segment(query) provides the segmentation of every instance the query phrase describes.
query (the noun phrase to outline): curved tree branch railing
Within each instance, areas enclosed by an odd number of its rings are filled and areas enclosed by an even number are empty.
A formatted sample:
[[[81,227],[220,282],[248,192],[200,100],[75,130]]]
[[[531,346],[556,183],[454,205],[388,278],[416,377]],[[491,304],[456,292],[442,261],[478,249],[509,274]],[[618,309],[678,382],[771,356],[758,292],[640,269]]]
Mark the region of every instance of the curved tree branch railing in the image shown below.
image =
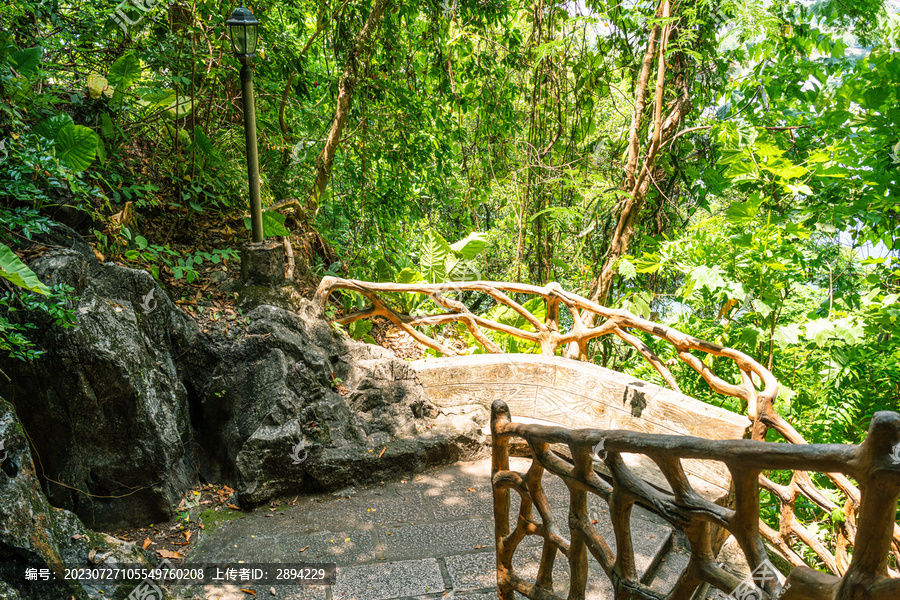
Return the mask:
[[[887,565],[900,489],[900,464],[893,460],[892,451],[900,442],[900,414],[884,411],[875,414],[866,440],[860,446],[835,444],[799,445],[745,440],[710,440],[694,437],[648,434],[617,430],[573,429],[512,422],[508,407],[500,400],[492,405],[492,478],[499,600],[513,600],[515,591],[535,600],[563,600],[553,593],[552,570],[558,550],[568,559],[570,585],[568,599],[583,599],[588,575],[587,552],[594,556],[613,585],[616,600],[677,600],[689,598],[703,582],[737,598],[800,600],[895,600],[900,597],[900,579],[888,577]],[[760,473],[771,469],[839,472],[858,480],[861,491],[860,513],[852,560],[842,577],[816,571],[804,565],[795,566],[781,588],[773,572],[744,582],[715,563],[713,541],[718,526],[733,534],[755,575],[773,568],[767,561],[759,517]],[[635,503],[640,503],[685,533],[692,547],[689,561],[670,592],[661,592],[641,582],[637,576],[630,526],[630,514]],[[704,500],[691,486],[682,467],[682,459],[716,460],[725,464],[734,480],[735,498],[733,510]],[[543,537],[543,549],[536,584],[517,576],[512,563],[513,553],[528,534]],[[568,539],[550,507],[541,482],[544,470],[560,477],[569,491]],[[640,479],[622,462],[621,453],[640,453],[654,460],[668,480],[673,493],[662,492]],[[587,512],[587,496],[591,492],[608,502],[617,548],[616,554],[593,526]],[[509,470],[509,437],[522,437],[532,449],[532,464],[526,474]],[[603,459],[612,474],[612,484],[596,475],[592,450],[602,441],[606,455]],[[510,489],[522,497],[516,527],[509,531]],[[549,447],[553,443],[567,446],[572,458],[570,463]]]
[[[746,404],[752,425],[751,440],[764,441],[769,429],[775,429],[789,444],[806,445],[806,439],[773,409],[779,386],[773,374],[751,357],[739,351],[696,338],[664,325],[641,318],[627,311],[605,307],[564,289],[554,282],[543,287],[517,283],[482,281],[442,283],[376,283],[331,277],[324,277],[313,299],[323,311],[332,292],[342,290],[359,293],[372,304],[367,308],[336,319],[341,325],[372,317],[384,317],[421,344],[446,356],[458,355],[456,351],[415,328],[457,322],[463,323],[472,335],[490,353],[502,353],[501,348],[484,334],[482,328],[510,335],[539,345],[542,354],[552,355],[571,342],[577,344],[581,360],[588,360],[588,341],[607,335],[614,335],[637,350],[673,390],[681,391],[669,367],[652,349],[628,330],[645,332],[672,345],[678,358],[700,374],[714,392],[742,399]],[[796,469],[788,485],[779,485],[760,473],[760,485],[775,497],[782,506],[779,532],[760,522],[759,529],[763,537],[783,558],[796,567],[807,565],[790,544],[796,539],[809,547],[823,564],[838,575],[844,575],[850,566],[849,549],[858,535],[857,517],[862,499],[859,490],[840,468],[823,472],[847,498],[845,506],[840,507],[817,489],[807,471]],[[839,526],[834,555],[795,516],[796,500],[802,496],[822,510],[831,513],[838,508],[844,509],[846,518]],[[522,316],[535,330],[530,331],[486,319],[447,294],[464,291],[482,292]],[[410,315],[398,311],[383,294],[423,294],[446,312],[430,315]],[[727,382],[692,351],[731,360],[740,373],[740,383]],[[513,294],[541,297],[546,305],[546,317],[542,322],[513,298]],[[573,323],[570,331],[559,331],[560,305],[566,306],[572,316]],[[900,526],[893,529],[892,552],[900,566]],[[591,327],[586,324],[596,320],[598,325]],[[758,390],[754,377],[762,384]]]

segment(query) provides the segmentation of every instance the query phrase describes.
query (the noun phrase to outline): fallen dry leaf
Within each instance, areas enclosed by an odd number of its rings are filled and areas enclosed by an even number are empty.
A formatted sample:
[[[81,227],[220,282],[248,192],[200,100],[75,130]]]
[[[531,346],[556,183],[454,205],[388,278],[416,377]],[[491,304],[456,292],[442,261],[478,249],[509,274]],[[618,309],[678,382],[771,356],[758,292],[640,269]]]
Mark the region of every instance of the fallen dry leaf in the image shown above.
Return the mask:
[[[184,534],[187,542],[188,541],[189,543],[192,533],[192,532],[188,530],[186,531],[184,531]]]
[[[384,454],[386,450],[386,448],[383,448],[381,452],[379,453],[378,458],[381,458]]]
[[[230,503],[227,503],[228,508],[230,508],[234,510],[241,510],[240,507]]]
[[[133,220],[133,202],[129,201],[124,206],[123,210],[111,216],[110,221],[118,225],[126,226]]]
[[[241,589],[240,591],[246,594],[247,594],[251,595],[255,597],[256,595],[256,591],[251,589]]]
[[[303,548],[299,550],[299,552],[303,552],[309,548],[310,546],[308,545]]]
[[[467,490],[469,492],[474,493],[477,491],[474,488],[470,487],[468,487]]]
[[[165,550],[157,550],[157,554],[164,558],[175,559],[180,559],[184,557],[180,552]]]
[[[153,542],[152,541],[148,536],[144,541],[142,547],[143,549],[147,549]]]

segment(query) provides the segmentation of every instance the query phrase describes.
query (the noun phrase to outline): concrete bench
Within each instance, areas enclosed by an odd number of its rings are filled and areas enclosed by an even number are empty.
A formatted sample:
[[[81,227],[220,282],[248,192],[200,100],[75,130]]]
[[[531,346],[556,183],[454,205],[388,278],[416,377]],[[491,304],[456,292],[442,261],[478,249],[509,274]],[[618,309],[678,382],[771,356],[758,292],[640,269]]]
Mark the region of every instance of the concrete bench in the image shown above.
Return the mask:
[[[647,433],[686,435],[716,440],[741,439],[749,436],[750,420],[746,417],[699,401],[683,394],[589,363],[559,357],[528,354],[502,355],[479,355],[423,359],[411,363],[430,398],[439,407],[446,410],[475,405],[484,408],[487,415],[494,400],[505,400],[516,421],[560,425],[570,428],[616,429]],[[685,460],[684,467],[692,485],[708,499],[720,503],[727,497],[731,483],[730,474],[720,462]],[[632,454],[623,458],[644,480],[664,490],[670,491],[664,476],[653,461],[642,455]],[[596,463],[601,473],[606,466]]]

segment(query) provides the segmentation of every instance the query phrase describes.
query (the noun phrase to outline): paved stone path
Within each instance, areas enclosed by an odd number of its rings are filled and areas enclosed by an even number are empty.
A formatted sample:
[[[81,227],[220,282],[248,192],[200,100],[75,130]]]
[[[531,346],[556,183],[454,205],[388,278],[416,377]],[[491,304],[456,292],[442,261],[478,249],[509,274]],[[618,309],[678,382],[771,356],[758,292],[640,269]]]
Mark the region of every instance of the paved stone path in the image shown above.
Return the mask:
[[[192,563],[262,563],[335,562],[338,566],[335,586],[283,586],[255,589],[257,599],[314,600],[496,600],[496,588],[489,459],[436,469],[404,481],[300,499],[299,505],[270,511],[266,506],[204,533],[187,559]],[[637,507],[632,518],[636,562],[644,580],[661,590],[668,590],[688,559],[680,539],[665,521]],[[529,535],[517,552],[517,572],[534,581],[540,557],[540,539]],[[245,600],[253,597],[233,585],[209,585],[201,589],[183,591],[185,598],[197,597],[207,600]],[[545,475],[545,485],[553,510],[565,522],[569,497],[564,485],[556,476]],[[589,578],[588,600],[612,600],[612,589],[594,558],[589,557],[593,573]],[[593,497],[597,528],[616,550],[604,501]],[[557,555],[554,578],[562,597],[567,586],[563,555]],[[513,458],[511,467],[524,472],[529,461]],[[518,513],[518,496],[513,492],[513,516]]]

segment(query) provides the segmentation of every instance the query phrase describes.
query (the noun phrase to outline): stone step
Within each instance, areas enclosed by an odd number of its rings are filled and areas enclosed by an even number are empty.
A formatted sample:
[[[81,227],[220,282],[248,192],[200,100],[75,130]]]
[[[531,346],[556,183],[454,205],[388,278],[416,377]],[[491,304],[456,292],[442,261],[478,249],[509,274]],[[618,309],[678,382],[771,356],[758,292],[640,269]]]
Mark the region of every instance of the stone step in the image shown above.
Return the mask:
[[[334,587],[279,587],[273,597],[268,590],[256,590],[259,597],[296,600],[406,600],[411,599],[496,600],[496,573],[489,460],[472,463],[459,463],[398,482],[335,494],[299,498],[297,505],[274,511],[260,509],[222,523],[215,529],[209,526],[188,557],[190,563],[260,563],[334,562],[339,566]],[[632,534],[637,568],[645,582],[665,581],[665,567],[675,534],[669,523],[638,506],[632,511]],[[534,581],[540,560],[542,539],[528,535],[514,556],[514,566],[521,577]],[[564,483],[555,476],[545,475],[545,488],[552,511],[565,532],[569,498]],[[589,600],[613,600],[612,587],[596,560],[589,555]],[[238,586],[221,585],[182,590],[182,597],[222,600],[246,599]],[[592,496],[589,507],[596,528],[614,550],[616,545],[605,501]],[[566,558],[559,552],[554,567],[555,592],[565,598],[568,584]],[[529,461],[517,458],[511,468],[524,472]],[[513,494],[511,521],[518,513],[518,494]]]

